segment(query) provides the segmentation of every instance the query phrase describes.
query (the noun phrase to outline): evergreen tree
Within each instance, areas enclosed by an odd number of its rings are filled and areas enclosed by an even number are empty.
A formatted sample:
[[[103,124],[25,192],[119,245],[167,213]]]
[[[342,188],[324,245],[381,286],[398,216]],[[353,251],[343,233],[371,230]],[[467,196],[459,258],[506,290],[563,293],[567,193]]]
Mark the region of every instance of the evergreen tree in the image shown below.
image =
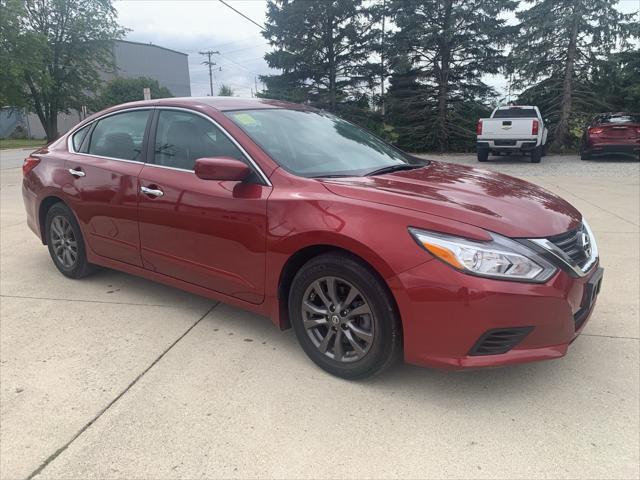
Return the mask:
[[[606,59],[595,64],[590,79],[590,90],[595,91],[608,111],[619,111],[640,112],[640,48],[617,53],[612,55]]]
[[[543,79],[541,84],[550,94],[547,113],[557,119],[553,132],[553,147],[558,148],[572,144],[572,113],[584,114],[589,109],[588,105],[599,98],[599,94],[590,89],[588,79],[591,68],[614,48],[619,40],[626,41],[633,28],[633,15],[624,15],[616,9],[617,0],[524,0],[530,7],[518,12],[519,32],[513,47],[513,63],[520,87]]]
[[[266,54],[265,59],[270,67],[281,70],[281,74],[261,77],[267,88],[261,96],[297,101],[307,101],[317,106],[336,111],[340,102],[358,97],[359,88],[370,82],[371,74],[370,56],[375,47],[378,31],[374,26],[374,20],[369,10],[363,6],[363,0],[308,1],[304,0],[268,0],[266,30],[263,34],[275,50]]]
[[[390,0],[389,13],[398,28],[397,32],[390,37],[389,51],[398,56],[406,57],[415,73],[415,83],[419,84],[422,100],[411,99],[415,109],[420,102],[425,110],[425,133],[430,136],[425,146],[445,151],[455,144],[468,143],[475,133],[473,127],[477,118],[469,119],[469,106],[476,110],[494,94],[493,90],[481,80],[481,75],[487,73],[497,73],[505,61],[500,48],[506,41],[508,28],[500,13],[514,9],[518,3],[510,0]],[[416,84],[410,83],[411,88],[417,89]]]

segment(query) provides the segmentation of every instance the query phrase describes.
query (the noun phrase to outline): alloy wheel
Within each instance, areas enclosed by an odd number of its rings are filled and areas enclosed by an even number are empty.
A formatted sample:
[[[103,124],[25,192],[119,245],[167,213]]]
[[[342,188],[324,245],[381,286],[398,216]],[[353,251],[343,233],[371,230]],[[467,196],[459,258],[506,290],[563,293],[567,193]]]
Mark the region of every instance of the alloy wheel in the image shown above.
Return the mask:
[[[72,268],[76,263],[78,256],[78,243],[71,224],[64,216],[58,215],[53,218],[50,225],[51,239],[54,254],[59,263],[68,269]]]
[[[340,362],[354,362],[363,358],[369,351],[373,343],[375,333],[372,309],[361,291],[352,284],[341,278],[329,276],[316,279],[307,289],[304,295],[301,309],[303,324],[307,334],[317,349],[326,356]]]

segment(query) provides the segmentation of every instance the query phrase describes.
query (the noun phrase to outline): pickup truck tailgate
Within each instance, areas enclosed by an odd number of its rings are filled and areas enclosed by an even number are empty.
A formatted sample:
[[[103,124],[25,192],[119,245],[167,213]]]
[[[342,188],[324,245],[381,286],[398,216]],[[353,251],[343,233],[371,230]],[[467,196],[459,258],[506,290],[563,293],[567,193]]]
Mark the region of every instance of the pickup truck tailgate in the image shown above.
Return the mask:
[[[532,133],[532,122],[535,120],[531,118],[500,118],[496,119],[486,118],[482,120],[482,133],[479,138],[495,139],[506,138],[512,139],[519,138],[535,137]]]

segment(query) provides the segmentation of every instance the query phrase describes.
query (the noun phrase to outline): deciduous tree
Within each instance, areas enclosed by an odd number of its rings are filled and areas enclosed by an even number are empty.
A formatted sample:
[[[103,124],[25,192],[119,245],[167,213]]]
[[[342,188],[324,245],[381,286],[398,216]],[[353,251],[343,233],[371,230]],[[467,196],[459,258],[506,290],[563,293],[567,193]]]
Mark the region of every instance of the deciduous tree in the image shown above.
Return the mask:
[[[233,89],[229,86],[225,84],[221,84],[218,92],[218,96],[229,96],[229,97],[234,95],[234,93]]]
[[[24,99],[28,105],[38,116],[50,141],[57,137],[57,118],[59,113],[87,104],[87,98],[100,84],[100,70],[112,69],[112,40],[122,37],[123,31],[116,22],[116,12],[110,0],[2,0],[2,23],[11,34],[8,38],[3,35],[3,62],[11,66],[11,73],[7,79],[13,83],[3,87],[3,91],[13,92],[8,99]]]
[[[144,88],[150,88],[151,99],[173,97],[171,93],[166,87],[162,87],[157,80],[146,77],[138,77],[136,78],[116,78],[105,84],[100,90],[96,98],[90,101],[93,110],[96,111],[115,105],[144,99]]]

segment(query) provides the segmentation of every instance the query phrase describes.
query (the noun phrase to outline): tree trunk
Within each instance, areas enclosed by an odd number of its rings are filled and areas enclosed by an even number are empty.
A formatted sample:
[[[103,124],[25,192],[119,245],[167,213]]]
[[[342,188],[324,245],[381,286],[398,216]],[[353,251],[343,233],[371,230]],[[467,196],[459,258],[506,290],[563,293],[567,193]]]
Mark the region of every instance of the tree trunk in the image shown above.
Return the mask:
[[[47,139],[47,142],[52,142],[58,138],[57,121],[57,113],[54,108],[50,108],[48,114],[48,118],[46,118],[46,123],[42,125],[44,127]]]
[[[564,75],[562,100],[560,118],[554,132],[554,140],[552,146],[554,149],[558,149],[568,144],[570,139],[569,136],[569,121],[572,110],[572,103],[574,66],[577,50],[578,24],[578,17],[574,12],[574,17],[568,49]]]
[[[37,90],[31,77],[27,74],[25,74],[25,80],[30,91],[34,104],[34,109],[41,123],[47,138],[47,142],[50,142],[54,140],[58,137],[57,126],[57,110],[50,104],[43,104],[41,100],[41,96]]]
[[[447,0],[444,5],[443,31],[440,40],[440,62],[438,84],[438,117],[437,115],[438,140],[439,148],[441,152],[445,151],[448,147],[448,140],[449,134],[447,124],[447,107],[451,54],[450,35],[452,4],[452,0]]]
[[[329,107],[330,111],[335,112],[336,110],[336,77],[335,50],[333,30],[333,20],[329,18],[326,38],[328,43],[327,48],[328,48],[329,72]]]

